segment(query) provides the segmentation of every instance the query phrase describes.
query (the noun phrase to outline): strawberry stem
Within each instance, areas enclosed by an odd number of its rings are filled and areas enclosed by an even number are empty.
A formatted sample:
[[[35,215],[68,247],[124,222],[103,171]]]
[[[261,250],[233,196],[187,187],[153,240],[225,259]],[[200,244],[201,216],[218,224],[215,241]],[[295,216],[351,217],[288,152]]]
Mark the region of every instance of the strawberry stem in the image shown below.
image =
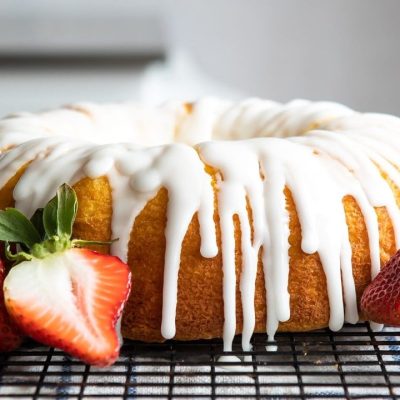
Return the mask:
[[[120,239],[115,239],[108,241],[95,241],[85,240],[76,239],[72,240],[72,247],[83,247],[93,245],[98,245],[103,246],[110,245],[119,240]]]
[[[72,244],[69,238],[65,236],[61,237],[57,236],[52,236],[52,237],[40,243],[36,243],[32,248],[31,252],[34,257],[39,258],[46,258],[50,254],[61,252],[71,248]]]
[[[23,261],[29,261],[33,259],[32,255],[26,252],[21,251],[15,254],[12,253],[10,244],[7,241],[5,244],[5,254],[7,259],[16,263],[19,263]]]
[[[23,261],[28,261],[35,258],[40,259],[45,258],[54,253],[59,253],[74,247],[84,247],[94,245],[103,246],[110,245],[118,239],[107,241],[95,241],[75,239],[71,239],[73,226],[76,217],[78,206],[78,202],[76,194],[72,187],[64,183],[58,190],[56,196],[48,202],[44,209],[37,210],[31,220],[30,220],[18,210],[14,208],[9,208],[4,211],[0,211],[0,239],[6,243],[6,254],[7,258],[14,262],[14,265]],[[9,242],[19,244],[19,250],[29,249],[29,253],[21,250],[14,255],[10,248]]]

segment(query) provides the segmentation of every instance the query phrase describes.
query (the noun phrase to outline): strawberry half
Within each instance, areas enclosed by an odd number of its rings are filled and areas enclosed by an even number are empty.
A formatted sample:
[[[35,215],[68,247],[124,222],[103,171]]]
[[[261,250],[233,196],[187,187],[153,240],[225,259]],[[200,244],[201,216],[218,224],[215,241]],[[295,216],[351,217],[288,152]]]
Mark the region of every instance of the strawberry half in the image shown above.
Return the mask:
[[[11,351],[17,349],[21,344],[23,339],[19,331],[10,317],[8,313],[4,302],[3,293],[2,287],[6,272],[3,262],[0,259],[0,352]]]
[[[398,251],[389,261],[365,290],[361,300],[361,308],[367,319],[376,322],[396,326],[400,326],[400,251]]]
[[[90,250],[73,248],[44,258],[23,262],[12,268],[4,283],[4,292],[6,307],[23,331],[34,339],[47,345],[57,347],[90,364],[104,366],[112,364],[119,355],[120,341],[115,328],[124,303],[129,292],[130,273],[126,265],[116,257],[100,254]]]
[[[116,257],[99,253],[79,247],[91,244],[106,244],[71,239],[72,229],[77,209],[77,200],[75,192],[65,184],[57,191],[57,196],[29,220],[16,209],[9,209],[0,212],[0,241],[19,243],[21,251],[14,255],[7,244],[6,255],[16,263],[7,276],[3,284],[5,303],[8,311],[22,331],[34,339],[47,345],[57,347],[89,364],[100,366],[110,366],[118,357],[121,344],[118,321],[130,290],[130,271],[128,266]]]

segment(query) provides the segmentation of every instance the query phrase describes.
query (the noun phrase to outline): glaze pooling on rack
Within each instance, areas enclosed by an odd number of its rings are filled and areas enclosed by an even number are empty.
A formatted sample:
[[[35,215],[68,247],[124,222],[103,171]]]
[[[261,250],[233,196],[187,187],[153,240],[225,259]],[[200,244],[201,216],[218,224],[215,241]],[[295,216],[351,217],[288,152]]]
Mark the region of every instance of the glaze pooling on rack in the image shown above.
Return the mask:
[[[400,247],[400,212],[393,193],[381,172],[385,172],[395,185],[400,186],[400,173],[396,166],[400,150],[399,132],[400,123],[397,118],[381,115],[360,114],[335,103],[311,103],[300,99],[284,105],[275,102],[253,99],[238,103],[205,98],[188,109],[183,103],[173,103],[155,108],[132,105],[114,106],[78,105],[40,115],[25,114],[0,121],[0,148],[13,150],[3,152],[0,158],[0,185],[4,186],[21,168],[26,167],[14,190],[15,205],[29,215],[48,201],[63,182],[74,184],[85,177],[95,178],[106,176],[110,184],[113,199],[112,236],[120,238],[112,247],[112,253],[126,261],[131,230],[137,216],[162,187],[168,190],[165,261],[161,334],[167,339],[174,338],[180,256],[184,237],[194,216],[198,216],[201,241],[200,255],[207,258],[215,257],[221,250],[223,263],[224,327],[224,350],[230,351],[236,330],[236,280],[240,280],[241,299],[243,315],[242,344],[244,350],[251,350],[250,341],[255,325],[254,295],[258,260],[261,253],[266,288],[267,310],[266,330],[271,341],[280,323],[290,319],[290,298],[288,290],[290,229],[285,190],[289,190],[295,204],[302,234],[301,249],[306,254],[318,253],[326,276],[330,313],[329,327],[334,330],[340,329],[345,321],[355,323],[359,319],[352,268],[352,253],[343,202],[344,196],[352,196],[360,207],[368,234],[372,277],[380,270],[379,229],[375,207],[386,207],[393,224],[397,247]],[[242,265],[240,277],[235,274],[235,236],[234,215],[240,221]],[[213,211],[217,199],[221,239],[219,250]],[[212,177],[206,170],[206,165],[217,171],[216,189],[212,184]],[[112,129],[113,140],[127,142],[105,144]],[[168,144],[153,147],[154,142]],[[253,215],[250,221],[248,207]]]

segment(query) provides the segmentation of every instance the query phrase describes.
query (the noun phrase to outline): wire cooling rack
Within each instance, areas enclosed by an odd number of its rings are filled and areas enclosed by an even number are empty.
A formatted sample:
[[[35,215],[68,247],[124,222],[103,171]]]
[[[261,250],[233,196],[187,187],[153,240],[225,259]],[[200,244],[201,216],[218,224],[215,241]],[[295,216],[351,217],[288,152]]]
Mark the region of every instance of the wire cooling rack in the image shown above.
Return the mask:
[[[148,344],[128,340],[122,348],[120,360],[112,367],[103,369],[90,367],[70,358],[60,351],[41,346],[31,342],[18,351],[8,354],[0,354],[0,398],[51,399],[137,399],[146,398],[169,399],[182,398],[209,399],[232,398],[252,399],[283,398],[287,399],[330,398],[375,398],[394,399],[400,397],[400,329],[388,328],[381,332],[373,332],[367,323],[353,326],[348,324],[339,332],[334,333],[328,330],[294,334],[282,333],[277,335],[278,349],[273,352],[266,344],[266,335],[256,334],[253,339],[253,351],[245,353],[240,351],[240,337],[235,339],[234,354],[243,360],[235,363],[221,362],[222,344],[220,340],[188,342],[168,342],[161,344]]]

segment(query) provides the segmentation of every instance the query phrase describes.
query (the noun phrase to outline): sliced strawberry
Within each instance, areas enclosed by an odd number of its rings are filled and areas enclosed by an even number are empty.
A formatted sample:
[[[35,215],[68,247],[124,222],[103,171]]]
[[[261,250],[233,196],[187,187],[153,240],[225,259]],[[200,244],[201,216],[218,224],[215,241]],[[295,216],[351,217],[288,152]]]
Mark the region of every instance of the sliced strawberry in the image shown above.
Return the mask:
[[[8,313],[4,303],[3,292],[3,283],[6,273],[4,265],[0,258],[0,352],[11,351],[17,349],[20,345],[23,339],[22,336],[14,323],[11,319]]]
[[[376,322],[396,326],[400,326],[400,251],[398,251],[390,260],[365,290],[361,300],[361,307],[367,319]]]
[[[30,261],[25,261],[12,268],[4,283],[5,306],[23,331],[34,339],[47,345],[57,347],[90,364],[100,366],[110,365],[117,359],[121,342],[116,326],[130,289],[130,268],[116,257],[97,253],[88,249],[71,248],[67,250],[49,255],[42,259],[34,258]]]
[[[22,330],[36,340],[48,345],[60,348],[90,364],[101,366],[110,365],[117,359],[121,343],[117,323],[130,290],[130,268],[116,257],[100,254],[80,247],[90,245],[109,245],[113,242],[95,242],[76,239],[72,239],[72,233],[78,207],[78,200],[75,192],[67,183],[59,187],[55,197],[49,201],[43,209],[38,209],[30,220],[16,208],[10,208],[0,211],[0,240],[5,242],[7,258],[12,261],[14,265],[4,281],[4,301],[8,312]],[[16,244],[17,253],[13,253],[11,244]]]

